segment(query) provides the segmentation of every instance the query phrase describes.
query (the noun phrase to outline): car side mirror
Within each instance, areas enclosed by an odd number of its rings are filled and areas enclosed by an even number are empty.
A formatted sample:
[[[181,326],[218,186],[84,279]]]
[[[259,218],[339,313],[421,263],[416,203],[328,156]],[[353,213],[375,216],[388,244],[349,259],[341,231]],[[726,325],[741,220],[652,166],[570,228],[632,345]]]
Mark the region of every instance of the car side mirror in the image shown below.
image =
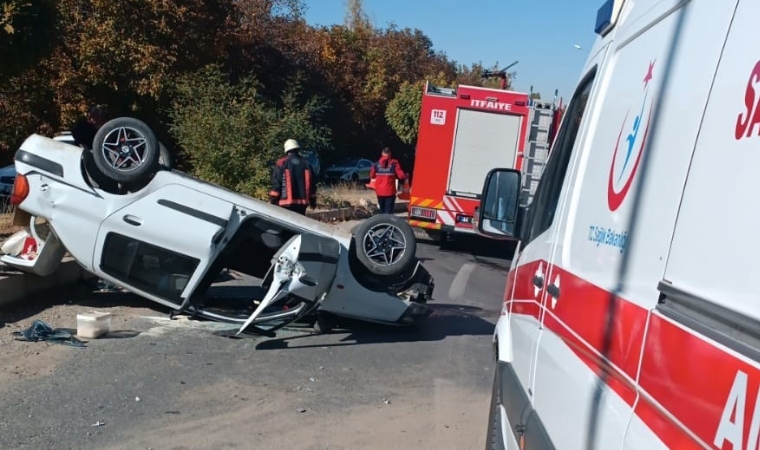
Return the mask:
[[[521,185],[521,172],[513,169],[497,169],[491,170],[487,175],[481,197],[481,202],[475,213],[474,224],[477,232],[485,236],[498,239],[513,239],[519,237],[519,221],[520,211],[519,204]]]

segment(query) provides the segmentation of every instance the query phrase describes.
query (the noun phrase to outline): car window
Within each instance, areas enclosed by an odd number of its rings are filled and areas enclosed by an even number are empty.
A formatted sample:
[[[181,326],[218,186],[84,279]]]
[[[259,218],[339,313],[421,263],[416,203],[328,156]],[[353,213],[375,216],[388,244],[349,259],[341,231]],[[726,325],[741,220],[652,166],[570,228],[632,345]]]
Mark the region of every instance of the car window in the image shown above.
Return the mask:
[[[550,156],[537,188],[534,200],[530,206],[528,229],[526,244],[547,230],[552,224],[558,205],[560,195],[572,153],[596,74],[596,68],[589,73],[576,91],[570,103],[566,112]]]
[[[358,165],[359,168],[369,168],[372,164],[370,161],[366,160],[361,160]]]
[[[109,233],[106,237],[101,260],[101,269],[106,273],[131,286],[169,300],[179,300],[185,283],[193,274],[199,263],[199,260],[115,233]]]

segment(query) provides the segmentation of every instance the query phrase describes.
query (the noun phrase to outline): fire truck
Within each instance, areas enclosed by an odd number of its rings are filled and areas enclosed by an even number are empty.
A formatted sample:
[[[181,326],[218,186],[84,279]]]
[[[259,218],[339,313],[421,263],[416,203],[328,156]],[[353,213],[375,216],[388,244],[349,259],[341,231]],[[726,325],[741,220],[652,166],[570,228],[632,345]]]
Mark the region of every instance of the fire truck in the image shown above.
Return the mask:
[[[475,233],[472,222],[475,208],[479,205],[482,187],[487,174],[493,168],[513,168],[523,171],[522,205],[530,203],[547,159],[558,109],[553,102],[532,101],[529,94],[502,89],[460,85],[456,88],[437,87],[427,82],[423,93],[415,161],[411,178],[410,204],[407,212],[409,224],[435,240],[456,233]]]

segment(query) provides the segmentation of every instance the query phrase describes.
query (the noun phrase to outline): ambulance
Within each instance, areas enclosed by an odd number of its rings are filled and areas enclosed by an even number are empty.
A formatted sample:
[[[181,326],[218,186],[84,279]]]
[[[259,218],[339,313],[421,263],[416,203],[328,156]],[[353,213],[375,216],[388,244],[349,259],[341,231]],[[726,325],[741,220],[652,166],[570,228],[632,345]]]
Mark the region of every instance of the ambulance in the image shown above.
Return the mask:
[[[486,177],[474,227],[492,238],[518,239],[493,340],[496,364],[488,428],[487,449],[635,450],[688,449],[755,450],[760,442],[760,286],[760,216],[755,202],[760,191],[760,0],[609,0],[600,7],[595,21],[597,37],[561,123],[533,201],[527,208],[519,205],[521,173],[513,168],[494,169]]]

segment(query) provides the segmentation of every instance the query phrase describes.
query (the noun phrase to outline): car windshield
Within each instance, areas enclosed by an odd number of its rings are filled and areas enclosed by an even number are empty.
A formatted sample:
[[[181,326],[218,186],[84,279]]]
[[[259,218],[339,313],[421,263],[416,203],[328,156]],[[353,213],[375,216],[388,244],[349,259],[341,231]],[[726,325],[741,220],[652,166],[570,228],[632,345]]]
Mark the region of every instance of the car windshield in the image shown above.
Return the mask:
[[[359,160],[357,159],[348,159],[339,164],[340,166],[351,167],[355,166],[358,164]]]

